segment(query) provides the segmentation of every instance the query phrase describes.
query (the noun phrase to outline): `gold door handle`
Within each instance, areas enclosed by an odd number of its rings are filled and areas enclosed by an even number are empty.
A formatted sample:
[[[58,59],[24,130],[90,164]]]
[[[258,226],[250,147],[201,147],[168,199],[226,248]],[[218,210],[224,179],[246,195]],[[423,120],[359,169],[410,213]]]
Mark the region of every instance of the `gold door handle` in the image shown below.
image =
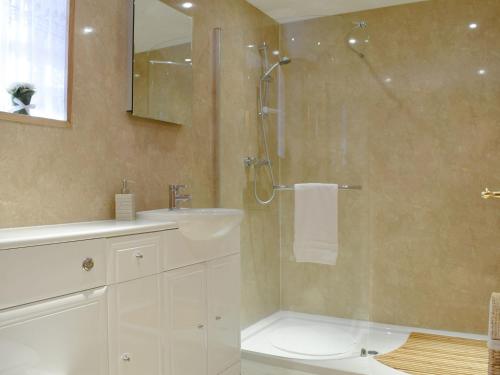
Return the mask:
[[[500,192],[492,192],[487,188],[481,193],[481,197],[484,199],[488,199],[493,198],[500,199]]]

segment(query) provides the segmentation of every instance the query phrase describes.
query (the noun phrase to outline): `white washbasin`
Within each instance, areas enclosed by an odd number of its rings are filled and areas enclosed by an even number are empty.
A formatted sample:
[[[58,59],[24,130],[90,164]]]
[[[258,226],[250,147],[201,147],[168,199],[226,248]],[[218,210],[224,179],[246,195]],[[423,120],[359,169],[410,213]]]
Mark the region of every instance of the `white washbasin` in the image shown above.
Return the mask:
[[[243,219],[244,214],[242,210],[234,209],[209,208],[207,209],[181,209],[175,210],[163,209],[139,212],[138,215],[139,218],[148,220],[173,221],[177,223],[182,234],[192,240],[209,240],[224,236],[239,225]]]

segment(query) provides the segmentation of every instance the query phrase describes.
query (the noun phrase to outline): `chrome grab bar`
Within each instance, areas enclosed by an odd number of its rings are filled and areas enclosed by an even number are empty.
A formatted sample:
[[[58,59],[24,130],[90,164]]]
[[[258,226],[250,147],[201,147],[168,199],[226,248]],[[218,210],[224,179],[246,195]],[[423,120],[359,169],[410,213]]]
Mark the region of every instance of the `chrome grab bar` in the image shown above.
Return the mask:
[[[489,199],[493,198],[500,199],[500,193],[499,191],[495,192],[490,191],[487,187],[481,194],[481,197],[484,199]]]

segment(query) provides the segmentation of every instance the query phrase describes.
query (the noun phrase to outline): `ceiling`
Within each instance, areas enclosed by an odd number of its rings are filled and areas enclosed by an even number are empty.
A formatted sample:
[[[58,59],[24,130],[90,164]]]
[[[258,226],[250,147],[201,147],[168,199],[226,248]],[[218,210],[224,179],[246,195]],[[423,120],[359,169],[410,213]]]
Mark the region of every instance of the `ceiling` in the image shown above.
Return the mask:
[[[250,3],[280,23],[285,23],[305,19],[338,14],[342,14],[371,9],[417,2],[427,0],[246,0]]]

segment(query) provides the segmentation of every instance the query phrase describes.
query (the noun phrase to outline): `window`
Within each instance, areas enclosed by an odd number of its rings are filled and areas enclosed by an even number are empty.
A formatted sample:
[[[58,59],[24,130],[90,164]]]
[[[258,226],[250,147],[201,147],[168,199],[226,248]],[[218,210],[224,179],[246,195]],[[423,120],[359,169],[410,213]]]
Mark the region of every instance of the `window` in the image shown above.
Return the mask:
[[[64,121],[68,121],[68,72],[69,60],[70,0],[0,0],[0,111],[11,114]]]

